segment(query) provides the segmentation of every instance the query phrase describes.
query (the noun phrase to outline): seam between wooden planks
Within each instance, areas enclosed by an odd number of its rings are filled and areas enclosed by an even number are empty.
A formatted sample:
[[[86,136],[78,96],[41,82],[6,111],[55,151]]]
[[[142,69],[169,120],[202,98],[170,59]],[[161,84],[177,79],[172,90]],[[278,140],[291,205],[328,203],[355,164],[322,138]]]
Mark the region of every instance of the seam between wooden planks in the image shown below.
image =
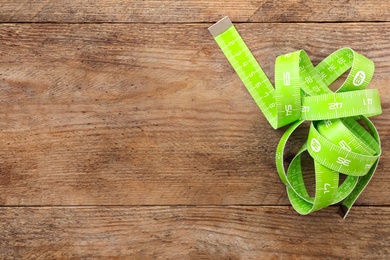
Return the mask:
[[[220,204],[222,205],[216,204],[164,204],[142,205],[116,205],[111,205],[1,205],[0,209],[9,208],[95,208],[99,208],[103,207],[108,208],[136,208],[140,207],[144,208],[153,207],[178,207],[184,208],[189,207],[187,208],[204,207],[221,207],[225,208],[234,207],[253,207],[266,208],[270,207],[291,208],[291,205],[287,204],[280,205],[274,204],[275,205],[269,204],[265,205],[257,204]],[[368,207],[382,208],[382,207],[386,208],[390,208],[390,204],[376,205],[370,205],[368,204],[364,205],[360,205],[356,204],[358,205],[354,205],[354,208],[361,207],[361,208]],[[333,205],[328,208],[333,208],[337,209],[339,205]]]

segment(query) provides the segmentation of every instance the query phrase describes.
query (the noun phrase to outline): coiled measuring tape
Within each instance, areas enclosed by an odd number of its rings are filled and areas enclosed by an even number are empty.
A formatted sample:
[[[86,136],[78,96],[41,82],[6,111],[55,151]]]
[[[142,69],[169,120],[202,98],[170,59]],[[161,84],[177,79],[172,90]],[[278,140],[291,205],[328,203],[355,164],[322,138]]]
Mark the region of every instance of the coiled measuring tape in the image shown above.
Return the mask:
[[[287,188],[287,193],[292,206],[300,214],[304,215],[342,201],[339,212],[341,216],[345,218],[356,200],[370,181],[377,167],[381,151],[379,135],[376,129],[368,117],[382,113],[378,89],[366,89],[374,73],[374,65],[372,61],[349,48],[340,49],[330,55],[314,67],[305,51],[300,50],[277,57],[275,65],[275,89],[227,16],[209,28],[212,35],[228,60],[271,125],[275,129],[291,124],[280,140],[276,150],[276,166],[279,176]],[[290,163],[286,172],[283,154],[287,141],[291,135],[305,120],[311,120],[308,138]],[[307,191],[302,173],[301,157],[304,152],[308,152],[314,160],[315,178],[315,197],[310,196]],[[345,81],[336,92],[330,90],[329,85],[350,69],[350,71]],[[348,175],[339,186],[339,173]],[[358,121],[359,119],[366,127],[362,126]]]

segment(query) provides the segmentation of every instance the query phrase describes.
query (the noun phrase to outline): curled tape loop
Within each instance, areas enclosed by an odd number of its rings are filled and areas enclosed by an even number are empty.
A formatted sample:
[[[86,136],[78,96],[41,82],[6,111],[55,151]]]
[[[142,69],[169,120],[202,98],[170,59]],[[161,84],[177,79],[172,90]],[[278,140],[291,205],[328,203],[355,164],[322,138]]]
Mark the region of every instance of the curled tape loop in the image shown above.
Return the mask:
[[[339,212],[345,218],[353,204],[372,178],[378,164],[381,151],[379,135],[376,129],[368,117],[382,113],[378,89],[366,89],[372,78],[374,71],[374,63],[369,59],[349,48],[342,48],[331,54],[315,67],[304,50],[300,50],[277,57],[275,64],[275,89],[227,16],[226,17],[209,28],[216,41],[255,101],[273,128],[277,129],[283,126],[290,125],[282,137],[276,149],[276,166],[279,176],[287,188],[287,194],[294,209],[301,214],[307,214],[339,202],[343,201]],[[284,152],[288,140],[291,135],[306,119],[311,121],[308,138],[285,171]],[[314,161],[315,177],[315,197],[310,196],[307,192],[302,174],[301,157],[304,152],[308,152]],[[333,82],[350,69],[346,81],[334,92],[328,88]],[[339,173],[347,175],[344,181],[339,185]],[[365,123],[366,129],[358,121]]]

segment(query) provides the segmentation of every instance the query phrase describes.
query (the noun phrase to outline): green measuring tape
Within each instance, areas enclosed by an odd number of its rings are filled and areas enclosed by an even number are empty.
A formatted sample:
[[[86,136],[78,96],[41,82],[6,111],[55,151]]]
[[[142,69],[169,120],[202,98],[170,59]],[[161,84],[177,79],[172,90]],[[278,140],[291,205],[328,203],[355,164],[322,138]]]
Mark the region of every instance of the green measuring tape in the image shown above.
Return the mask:
[[[305,51],[300,50],[277,57],[275,65],[275,89],[227,16],[209,28],[209,30],[226,57],[273,128],[275,129],[291,124],[280,140],[276,152],[276,166],[279,176],[287,188],[287,194],[294,209],[300,214],[307,214],[342,201],[339,212],[341,216],[345,218],[354,203],[371,179],[377,167],[381,152],[379,135],[376,129],[368,117],[382,113],[378,89],[366,89],[374,74],[374,65],[372,61],[349,48],[340,49],[330,55],[314,67]],[[308,138],[291,162],[286,171],[284,157],[285,146],[290,136],[306,119],[311,121]],[[314,161],[315,177],[315,197],[310,196],[306,188],[302,172],[301,157],[304,152],[308,152]],[[329,85],[350,69],[347,79],[336,92],[330,90]],[[339,173],[348,175],[340,185]]]

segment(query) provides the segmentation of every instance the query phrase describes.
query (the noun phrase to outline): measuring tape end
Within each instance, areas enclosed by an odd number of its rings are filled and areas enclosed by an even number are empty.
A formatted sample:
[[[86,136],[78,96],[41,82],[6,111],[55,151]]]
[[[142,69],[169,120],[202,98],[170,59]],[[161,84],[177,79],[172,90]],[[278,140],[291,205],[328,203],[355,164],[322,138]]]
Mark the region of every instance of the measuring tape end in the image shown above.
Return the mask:
[[[227,17],[229,16],[226,16],[219,21],[210,27],[208,29],[212,35],[214,37],[215,37],[227,30],[231,25],[232,27],[232,23],[231,20]]]
[[[342,204],[341,206],[340,204],[339,210],[336,212],[344,219],[345,219],[349,211],[349,210],[346,206]]]

